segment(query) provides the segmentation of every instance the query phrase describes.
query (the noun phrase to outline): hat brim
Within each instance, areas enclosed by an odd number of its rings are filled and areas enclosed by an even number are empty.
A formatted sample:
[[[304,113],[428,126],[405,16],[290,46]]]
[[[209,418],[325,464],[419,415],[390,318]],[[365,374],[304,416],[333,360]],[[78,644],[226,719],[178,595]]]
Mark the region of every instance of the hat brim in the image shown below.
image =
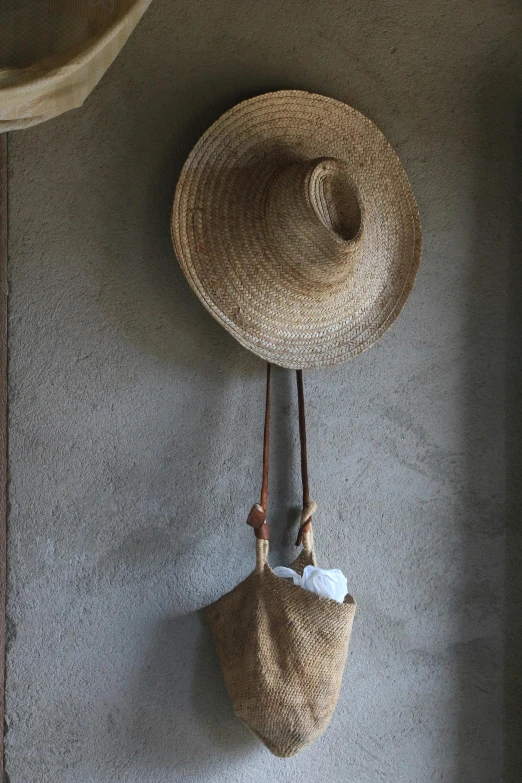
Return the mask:
[[[245,347],[269,362],[293,369],[333,365],[353,357],[373,345],[397,318],[412,288],[420,260],[421,232],[417,206],[406,174],[395,152],[375,125],[352,107],[333,99],[301,91],[281,91],[262,95],[238,104],[215,122],[196,144],[184,166],[176,189],[171,228],[175,251],[189,283],[210,313]],[[364,220],[359,263],[350,280],[314,289],[287,287],[285,276],[277,273],[284,261],[263,241],[264,184],[283,166],[298,161],[309,161],[323,157],[336,158],[347,163],[361,198]]]

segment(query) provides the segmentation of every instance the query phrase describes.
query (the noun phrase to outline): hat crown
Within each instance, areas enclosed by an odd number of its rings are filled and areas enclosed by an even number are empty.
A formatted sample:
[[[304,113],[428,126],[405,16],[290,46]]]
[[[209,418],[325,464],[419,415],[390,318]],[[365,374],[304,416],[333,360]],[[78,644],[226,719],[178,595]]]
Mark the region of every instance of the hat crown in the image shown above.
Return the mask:
[[[270,182],[266,210],[266,231],[274,250],[280,255],[288,273],[290,267],[295,281],[313,283],[321,288],[346,280],[354,271],[363,230],[363,213],[358,190],[343,162],[334,158],[321,158],[310,161],[300,161],[290,164],[279,171]]]

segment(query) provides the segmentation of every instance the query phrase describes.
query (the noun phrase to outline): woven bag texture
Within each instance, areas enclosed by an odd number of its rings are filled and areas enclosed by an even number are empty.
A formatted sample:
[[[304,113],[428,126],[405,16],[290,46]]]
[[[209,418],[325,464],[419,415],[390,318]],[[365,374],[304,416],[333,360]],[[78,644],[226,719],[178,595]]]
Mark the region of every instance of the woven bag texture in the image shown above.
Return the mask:
[[[257,540],[257,568],[234,589],[206,608],[205,614],[212,631],[226,686],[236,714],[274,755],[281,757],[293,756],[321,735],[328,725],[338,700],[356,606],[353,598],[348,594],[342,604],[308,591],[276,576],[267,562],[268,541]],[[305,538],[303,550],[292,566],[301,575],[305,565],[316,563],[310,533]]]

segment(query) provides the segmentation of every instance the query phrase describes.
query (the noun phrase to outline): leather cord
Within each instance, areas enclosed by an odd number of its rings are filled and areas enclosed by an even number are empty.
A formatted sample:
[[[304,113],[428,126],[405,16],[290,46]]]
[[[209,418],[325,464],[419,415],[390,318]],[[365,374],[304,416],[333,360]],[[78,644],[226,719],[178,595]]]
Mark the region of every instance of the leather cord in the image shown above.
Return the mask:
[[[263,472],[260,503],[253,506],[247,518],[247,523],[254,528],[255,536],[260,539],[269,540],[269,527],[266,521],[267,515],[268,493],[269,457],[270,406],[271,364],[267,363],[265,415],[263,450]]]
[[[269,526],[266,521],[267,517],[268,493],[269,461],[270,402],[271,365],[267,363],[265,415],[263,449],[263,471],[260,502],[252,507],[246,522],[253,527],[257,538],[267,540],[269,539]],[[303,376],[302,370],[296,370],[298,402],[301,468],[303,499],[303,509],[301,513],[300,525],[296,542],[297,547],[302,543],[303,535],[310,529],[312,516],[317,507],[314,501],[310,497],[308,474],[306,428]]]
[[[266,511],[268,500],[268,488],[269,466],[269,445],[270,423],[270,397],[271,375],[271,365],[269,362],[267,365],[266,390],[265,417],[264,430],[263,455],[263,472],[260,504]]]
[[[302,369],[296,371],[297,385],[299,425],[301,464],[301,469],[303,500],[303,511],[296,541],[296,547],[302,544],[303,534],[310,529],[312,516],[317,506],[311,501],[310,496],[308,474],[307,451],[306,428],[304,393],[303,376]]]

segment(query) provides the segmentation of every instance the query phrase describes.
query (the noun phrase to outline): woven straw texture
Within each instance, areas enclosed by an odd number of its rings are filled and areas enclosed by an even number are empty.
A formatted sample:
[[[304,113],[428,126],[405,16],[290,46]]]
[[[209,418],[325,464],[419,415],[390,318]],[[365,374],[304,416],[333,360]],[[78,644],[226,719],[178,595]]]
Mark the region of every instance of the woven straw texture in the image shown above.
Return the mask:
[[[0,64],[0,132],[22,129],[45,121],[72,109],[80,107],[113,62],[150,4],[151,0],[5,0],[0,11],[0,49],[2,60]]]
[[[398,157],[373,123],[348,105],[324,96],[297,91],[280,91],[250,99],[229,110],[203,135],[186,161],[176,189],[172,219],[172,234],[175,250],[188,281],[207,309],[241,344],[268,361],[291,369],[333,365],[356,355],[373,344],[398,316],[413,286],[421,251],[420,221],[413,193]]]
[[[206,608],[206,616],[212,631],[226,686],[236,714],[275,756],[291,757],[321,735],[330,721],[339,695],[355,610],[355,602],[349,595],[342,604],[305,590],[274,575],[267,561],[268,541],[257,540],[257,563],[255,571],[230,592]],[[307,564],[315,564],[310,532],[305,535],[303,551],[292,566],[299,574]]]

